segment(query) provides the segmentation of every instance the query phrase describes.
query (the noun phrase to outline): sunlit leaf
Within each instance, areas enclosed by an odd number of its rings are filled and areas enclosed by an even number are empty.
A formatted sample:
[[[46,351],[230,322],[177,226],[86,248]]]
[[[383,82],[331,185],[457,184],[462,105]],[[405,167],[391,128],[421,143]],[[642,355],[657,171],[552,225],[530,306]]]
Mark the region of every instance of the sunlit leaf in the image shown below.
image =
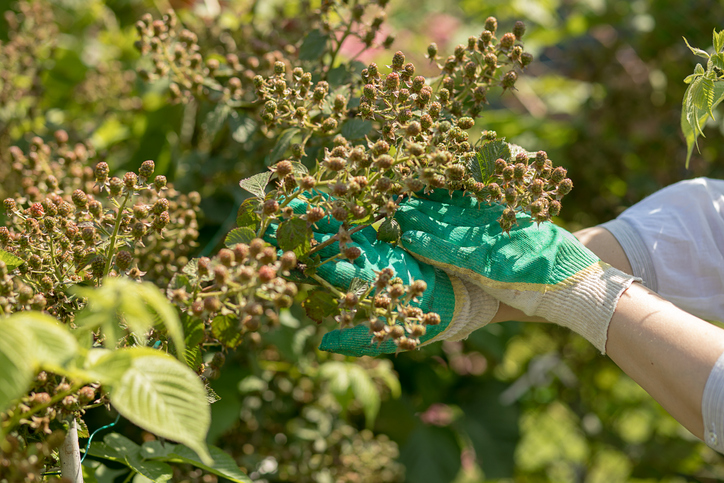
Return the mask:
[[[260,201],[256,198],[248,198],[241,203],[237,212],[236,223],[238,227],[246,227],[255,231],[260,222],[261,218],[257,211],[260,207]]]
[[[329,292],[322,290],[314,290],[308,294],[307,298],[301,303],[308,317],[317,322],[321,323],[325,317],[336,315],[339,313],[338,303]]]
[[[15,324],[12,318],[0,319],[0,365],[0,373],[0,412],[5,411],[10,405],[12,401],[24,394],[31,382],[34,375],[34,364],[27,332],[20,326]]]
[[[280,224],[276,234],[278,243],[280,248],[285,251],[293,251],[298,257],[309,251],[310,247],[309,239],[307,235],[307,225],[306,221],[300,218],[293,218]]]
[[[252,483],[251,479],[239,469],[233,458],[219,448],[212,446],[209,447],[210,453],[213,460],[213,464],[208,464],[202,461],[193,451],[181,444],[176,445],[170,444],[161,445],[159,441],[152,441],[143,444],[141,448],[141,454],[144,458],[172,463],[192,465],[203,470],[236,483]]]
[[[703,58],[709,58],[709,54],[705,51],[701,49],[693,47],[689,44],[686,38],[684,38],[684,40],[688,48],[696,55]]]
[[[248,244],[252,240],[256,238],[256,234],[255,231],[248,227],[239,227],[241,228],[236,228],[230,231],[226,237],[224,243],[227,248],[232,248],[240,243],[244,243]]]
[[[239,183],[240,187],[258,198],[264,198],[266,187],[271,177],[272,173],[273,172],[267,171],[257,174],[248,178],[242,179]]]
[[[230,315],[217,315],[212,321],[211,326],[212,334],[225,346],[232,349],[237,347],[242,342],[243,338],[239,325],[239,320],[237,316],[229,314]]]
[[[329,35],[322,33],[319,29],[314,29],[306,35],[299,49],[299,59],[304,61],[317,60],[324,54],[327,48],[327,42],[329,39]]]
[[[11,271],[23,264],[24,260],[10,253],[0,249],[0,261],[5,263],[8,271]]]
[[[203,385],[196,374],[186,365],[173,358],[153,349],[141,347],[117,350],[116,352],[129,352],[132,357],[131,365],[125,372],[118,383],[110,387],[109,396],[112,404],[121,415],[140,427],[159,436],[185,444],[199,455],[202,460],[208,464],[213,463],[204,440],[210,424],[210,410]]]

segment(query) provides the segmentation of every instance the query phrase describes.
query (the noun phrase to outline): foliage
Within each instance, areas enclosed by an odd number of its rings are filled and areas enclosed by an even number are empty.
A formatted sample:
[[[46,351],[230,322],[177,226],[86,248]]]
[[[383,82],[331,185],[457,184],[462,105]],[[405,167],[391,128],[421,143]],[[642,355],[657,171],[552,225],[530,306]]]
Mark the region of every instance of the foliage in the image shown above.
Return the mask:
[[[125,416],[111,433],[94,440],[84,465],[86,479],[108,477],[182,481],[223,479],[281,481],[474,481],[511,477],[523,481],[656,478],[679,473],[701,479],[723,474],[715,453],[681,435],[683,431],[641,390],[581,340],[556,329],[509,324],[478,331],[463,342],[438,344],[389,359],[350,359],[314,351],[330,315],[347,324],[352,311],[340,306],[352,292],[366,318],[375,299],[364,300],[371,283],[340,289],[310,284],[319,251],[331,246],[347,259],[342,229],[328,247],[314,246],[308,215],[337,218],[344,231],[383,220],[395,241],[393,212],[406,194],[421,189],[461,188],[484,202],[495,199],[575,227],[609,219],[621,206],[683,176],[686,151],[678,134],[681,79],[691,71],[681,35],[701,46],[713,25],[724,25],[724,14],[709,2],[423,2],[413,10],[401,2],[227,2],[217,11],[203,9],[215,2],[171,2],[177,13],[160,13],[141,2],[42,2],[13,2],[0,31],[0,84],[0,193],[10,211],[0,216],[2,325],[44,311],[66,325],[53,325],[59,345],[48,348],[19,323],[0,342],[0,356],[8,378],[1,459],[12,462],[14,479],[52,469],[69,414],[80,419],[82,439],[100,425],[109,404]],[[187,447],[203,453],[201,435],[185,406],[160,405],[164,397],[182,397],[163,383],[170,373],[197,387],[194,405],[212,401],[208,440],[215,465],[198,460]],[[712,137],[690,164],[695,174],[717,174],[718,141]],[[577,186],[559,215],[555,203],[571,186],[548,182],[554,170],[547,157],[565,164]],[[127,391],[147,370],[161,398],[153,409]],[[257,239],[270,227],[280,232],[280,252]],[[288,212],[293,200],[304,199],[310,211]],[[710,106],[693,104],[702,114],[696,128],[703,127]],[[465,17],[456,27],[445,10]],[[105,363],[123,359],[116,372]]]

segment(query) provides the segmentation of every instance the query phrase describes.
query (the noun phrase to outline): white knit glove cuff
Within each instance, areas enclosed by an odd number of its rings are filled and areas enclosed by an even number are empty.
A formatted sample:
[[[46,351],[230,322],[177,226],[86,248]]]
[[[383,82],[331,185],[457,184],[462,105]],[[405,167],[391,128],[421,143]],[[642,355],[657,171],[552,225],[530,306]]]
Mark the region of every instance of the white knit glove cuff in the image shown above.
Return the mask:
[[[441,340],[459,341],[466,338],[474,331],[490,323],[497,312],[499,307],[499,301],[484,291],[473,282],[448,273],[454,291],[456,308],[452,319],[446,329],[435,337],[420,345],[424,345]]]
[[[624,291],[635,281],[641,280],[616,269],[607,264],[601,262],[591,266],[547,290],[541,298],[535,314],[560,325],[569,328],[591,342],[602,354],[606,354],[606,344],[609,324],[619,300]]]

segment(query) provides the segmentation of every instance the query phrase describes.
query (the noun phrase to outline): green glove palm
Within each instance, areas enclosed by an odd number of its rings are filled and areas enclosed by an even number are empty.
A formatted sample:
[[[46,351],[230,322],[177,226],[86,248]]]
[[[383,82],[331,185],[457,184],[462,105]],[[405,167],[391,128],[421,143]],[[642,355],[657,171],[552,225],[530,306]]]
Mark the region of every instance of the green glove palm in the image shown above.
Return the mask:
[[[355,278],[373,284],[379,271],[390,267],[406,286],[415,280],[423,280],[427,285],[427,289],[414,305],[426,312],[435,312],[440,315],[441,324],[427,326],[427,331],[420,339],[420,343],[424,344],[443,339],[463,338],[476,328],[489,322],[497,311],[498,302],[474,284],[446,274],[443,270],[417,260],[403,249],[376,239],[376,231],[371,227],[366,227],[352,234],[350,246],[357,246],[361,251],[361,256],[352,262],[340,259],[331,260],[317,268],[317,274],[332,285],[346,292]],[[375,355],[398,352],[397,346],[391,339],[380,344],[372,341],[372,335],[366,325],[359,325],[351,328],[338,329],[325,334],[320,349],[352,356]],[[317,242],[322,243],[337,234],[341,223],[327,216],[314,225],[314,236]],[[339,254],[339,243],[333,243],[318,252],[323,262]],[[296,213],[305,213],[307,204],[294,199],[290,204]],[[276,245],[276,226],[271,226],[265,234],[265,240]]]
[[[551,223],[536,224],[527,215],[519,214],[518,225],[505,234],[497,221],[503,210],[502,205],[480,206],[475,199],[456,193],[451,197],[447,192],[439,191],[431,195],[407,200],[400,209],[396,217],[402,229],[401,245],[419,260],[474,282],[497,299],[530,315],[538,316],[570,328],[586,338],[604,353],[608,324],[620,296],[635,279],[602,262],[570,233]]]

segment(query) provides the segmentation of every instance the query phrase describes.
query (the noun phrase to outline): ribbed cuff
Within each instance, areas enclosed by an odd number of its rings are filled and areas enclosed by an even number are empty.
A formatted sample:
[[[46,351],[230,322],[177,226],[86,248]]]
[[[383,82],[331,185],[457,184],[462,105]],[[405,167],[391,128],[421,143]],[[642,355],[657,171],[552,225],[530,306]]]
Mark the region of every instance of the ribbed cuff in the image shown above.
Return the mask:
[[[655,292],[658,292],[658,286],[656,274],[651,256],[638,232],[627,222],[621,219],[615,219],[599,225],[610,232],[617,240],[623,249],[631,265],[634,276],[642,280],[643,285]]]
[[[724,354],[722,354],[717,361],[711,371],[704,389],[702,400],[702,413],[704,425],[705,443],[710,447],[720,453],[724,453]]]

